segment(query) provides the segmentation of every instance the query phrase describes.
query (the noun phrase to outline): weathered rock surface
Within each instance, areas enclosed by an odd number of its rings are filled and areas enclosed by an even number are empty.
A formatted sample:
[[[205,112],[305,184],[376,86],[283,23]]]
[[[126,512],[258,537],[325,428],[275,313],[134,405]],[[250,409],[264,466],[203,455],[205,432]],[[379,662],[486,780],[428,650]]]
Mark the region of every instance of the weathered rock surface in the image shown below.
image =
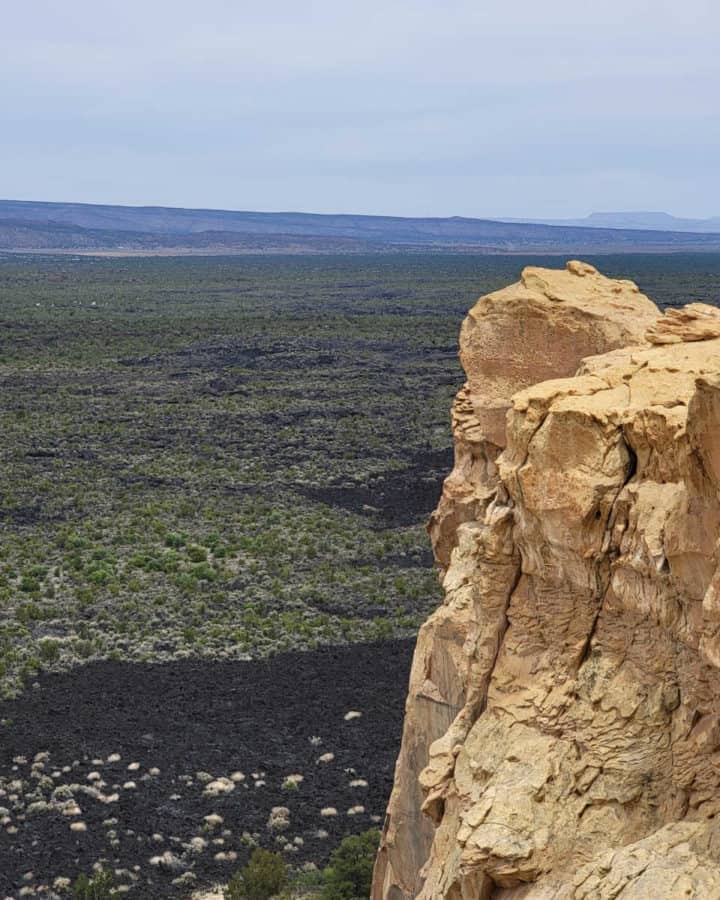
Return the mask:
[[[631,284],[610,282],[583,264],[572,263],[564,273],[527,269],[520,284],[480,300],[463,327],[460,352],[469,378],[453,409],[457,462],[430,527],[447,596],[419,634],[407,704],[404,737],[373,887],[374,900],[568,899],[720,897],[720,686],[720,316],[696,304],[663,317]],[[553,351],[553,323],[564,337],[560,354]],[[492,320],[499,322],[503,341],[493,343]],[[498,416],[507,408],[506,426],[501,431]]]
[[[666,315],[651,327],[646,334],[646,339],[653,344],[664,344],[695,341],[712,339],[720,336],[720,310],[707,304],[699,303],[691,303],[680,309],[671,309],[667,311]]]
[[[574,374],[583,358],[644,341],[645,332],[655,325],[660,311],[632,282],[608,279],[587,263],[569,261],[565,270],[551,270],[534,267],[524,268],[520,281],[504,289],[481,297],[465,319],[460,333],[460,358],[468,379],[453,404],[453,429],[455,444],[455,466],[445,484],[441,501],[431,520],[430,532],[439,565],[446,567],[461,521],[475,520],[496,486],[495,459],[505,445],[505,419],[513,394],[540,381]]]

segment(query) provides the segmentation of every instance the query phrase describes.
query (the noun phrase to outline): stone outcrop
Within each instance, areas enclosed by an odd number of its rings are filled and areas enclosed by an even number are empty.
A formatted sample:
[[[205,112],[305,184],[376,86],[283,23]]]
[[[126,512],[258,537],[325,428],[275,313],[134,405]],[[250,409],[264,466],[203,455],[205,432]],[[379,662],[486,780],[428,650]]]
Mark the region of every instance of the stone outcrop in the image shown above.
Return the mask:
[[[443,579],[446,600],[420,631],[411,677],[402,747],[373,884],[374,900],[511,900],[660,898],[720,896],[720,692],[720,318],[712,307],[696,304],[663,316],[630,282],[612,282],[582,263],[570,263],[564,273],[526,268],[520,284],[480,299],[463,326],[460,352],[468,378],[452,410],[457,461],[429,527]]]
[[[720,309],[701,303],[691,303],[680,309],[669,309],[664,317],[652,326],[646,334],[646,339],[653,344],[665,344],[706,340],[720,337]]]
[[[505,445],[505,419],[513,394],[540,381],[574,374],[582,358],[643,341],[646,331],[655,325],[660,311],[632,282],[607,279],[586,263],[571,261],[563,271],[526,267],[518,283],[480,298],[464,320],[460,336],[460,358],[468,379],[454,401],[452,414],[456,464],[445,484],[441,501],[431,520],[430,533],[438,564],[446,568],[460,522],[475,520],[496,487],[495,459]]]

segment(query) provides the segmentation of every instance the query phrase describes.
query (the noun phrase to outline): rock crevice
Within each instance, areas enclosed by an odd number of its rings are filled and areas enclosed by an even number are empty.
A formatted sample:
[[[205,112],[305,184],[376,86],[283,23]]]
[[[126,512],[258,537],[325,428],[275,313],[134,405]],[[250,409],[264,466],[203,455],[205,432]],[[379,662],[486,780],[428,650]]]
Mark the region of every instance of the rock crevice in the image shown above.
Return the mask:
[[[564,271],[528,268],[516,285],[479,299],[461,330],[460,354],[468,378],[452,409],[457,460],[429,526],[446,598],[420,631],[410,680],[402,747],[374,878],[373,900],[522,898],[528,900],[634,897],[720,896],[720,720],[720,314],[698,303],[663,315],[631,282],[606,279],[587,263],[571,262]]]

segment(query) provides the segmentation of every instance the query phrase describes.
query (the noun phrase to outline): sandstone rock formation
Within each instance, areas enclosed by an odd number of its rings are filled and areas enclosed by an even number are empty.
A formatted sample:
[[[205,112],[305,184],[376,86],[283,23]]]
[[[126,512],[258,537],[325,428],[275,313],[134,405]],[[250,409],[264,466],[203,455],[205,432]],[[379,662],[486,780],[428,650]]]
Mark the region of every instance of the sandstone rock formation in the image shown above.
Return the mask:
[[[519,284],[480,300],[462,327],[461,356],[469,379],[453,407],[456,462],[430,526],[446,597],[420,632],[411,676],[402,749],[374,879],[374,900],[566,899],[720,897],[720,707],[720,316],[698,303],[662,317],[632,283],[609,281],[585,264],[569,263],[566,272],[526,269]]]
[[[664,317],[648,330],[646,334],[647,340],[654,344],[664,344],[695,341],[711,339],[720,336],[720,309],[701,303],[691,303],[680,309],[669,309]]]
[[[443,496],[431,522],[430,533],[439,565],[446,568],[460,522],[476,519],[480,509],[496,487],[494,460],[505,445],[505,417],[514,393],[540,381],[574,374],[582,358],[643,341],[644,333],[655,324],[660,311],[632,282],[607,279],[586,263],[571,260],[562,271],[526,267],[518,283],[480,298],[464,321],[460,336],[460,358],[468,379],[452,405],[456,464],[444,487]]]

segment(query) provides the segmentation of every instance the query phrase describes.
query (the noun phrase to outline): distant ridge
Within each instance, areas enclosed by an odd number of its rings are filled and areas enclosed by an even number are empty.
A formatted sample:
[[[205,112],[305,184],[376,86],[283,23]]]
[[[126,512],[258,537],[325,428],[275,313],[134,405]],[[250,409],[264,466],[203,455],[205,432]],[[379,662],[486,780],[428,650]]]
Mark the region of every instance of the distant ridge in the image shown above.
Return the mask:
[[[631,212],[594,212],[585,218],[575,219],[529,219],[503,218],[498,220],[509,223],[529,223],[576,227],[595,228],[632,229],[667,231],[689,233],[720,233],[720,216],[698,219],[676,217],[664,212],[641,211]]]
[[[600,224],[596,217],[617,214],[596,214],[582,224],[503,221],[462,217],[436,218],[217,210],[0,200],[0,250],[96,253],[160,254],[370,252],[415,251],[443,251],[489,253],[583,253],[701,251],[720,252],[720,223],[717,233],[660,230],[656,227],[629,226],[621,229]],[[622,214],[631,216],[663,214]]]

